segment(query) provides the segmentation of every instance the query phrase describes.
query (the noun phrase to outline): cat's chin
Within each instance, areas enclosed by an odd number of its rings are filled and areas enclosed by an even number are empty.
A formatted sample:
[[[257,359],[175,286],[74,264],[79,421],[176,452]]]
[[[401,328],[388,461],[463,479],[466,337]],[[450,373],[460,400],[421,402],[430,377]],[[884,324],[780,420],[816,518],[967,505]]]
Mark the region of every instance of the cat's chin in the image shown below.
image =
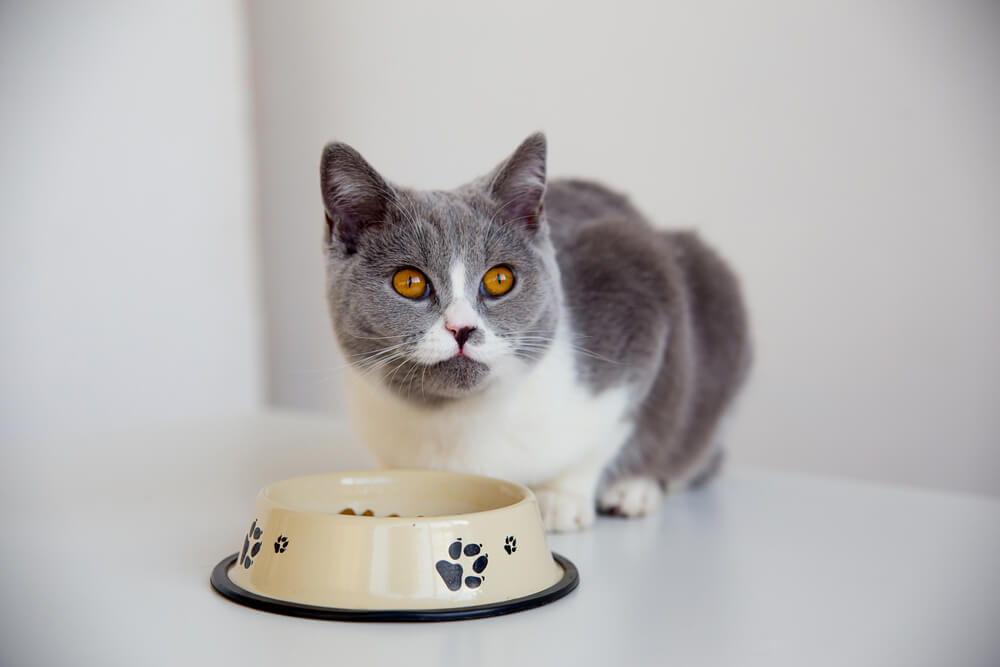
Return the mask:
[[[460,399],[478,392],[488,386],[491,375],[490,366],[465,356],[456,356],[429,366],[409,374],[413,382],[402,382],[397,386],[391,387],[395,392],[410,400],[420,403],[432,404],[450,400]]]
[[[442,398],[457,399],[479,391],[485,386],[490,375],[490,367],[466,356],[450,358],[431,367],[427,372],[435,377],[434,393]]]

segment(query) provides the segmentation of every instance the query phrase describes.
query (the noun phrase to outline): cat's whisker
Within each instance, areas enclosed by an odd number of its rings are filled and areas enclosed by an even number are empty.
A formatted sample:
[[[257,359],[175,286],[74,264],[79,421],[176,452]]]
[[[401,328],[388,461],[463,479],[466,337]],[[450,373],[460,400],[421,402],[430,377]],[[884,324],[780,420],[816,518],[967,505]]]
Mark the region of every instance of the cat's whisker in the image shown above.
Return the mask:
[[[393,352],[395,353],[367,359],[350,364],[349,365],[361,371],[367,371],[369,370],[393,361],[406,355],[401,352]]]
[[[599,354],[578,346],[571,345],[572,348],[580,353],[595,359],[614,364],[621,364],[624,362],[617,360],[611,359],[603,356]]]
[[[406,362],[406,358],[405,355],[398,355],[379,362],[364,370],[361,374],[361,378],[367,378],[398,360],[403,359],[400,365]]]
[[[293,373],[299,375],[327,375],[338,374],[350,367],[362,367],[370,362],[378,360],[401,348],[405,347],[409,343],[405,342],[400,344],[384,347],[373,351],[349,355],[344,355],[345,362],[328,367],[318,368],[303,368],[286,372]]]
[[[515,351],[514,354],[515,357],[530,362],[534,362],[541,358],[541,354],[536,354],[530,353],[523,351]]]
[[[408,385],[407,392],[409,395],[418,377],[422,377],[422,373],[419,374],[415,372],[423,366],[415,363],[414,370],[412,378]]]
[[[370,354],[376,354],[394,350],[413,344],[413,341],[405,340],[401,342],[384,345],[373,350],[357,354],[351,356],[362,356]]]
[[[411,344],[410,341],[403,341],[403,342],[396,344],[383,347],[378,349],[373,352],[365,352],[352,355],[348,355],[351,357],[364,357],[370,355],[379,354],[400,348],[405,346]]]
[[[397,352],[390,354],[377,356],[375,355],[364,359],[351,362],[348,365],[364,370],[375,366],[384,362],[390,361],[402,353]]]
[[[353,364],[351,365],[358,370],[366,371],[380,366],[406,356],[406,353],[401,351],[397,351],[390,354],[384,355],[378,357],[366,359]]]
[[[358,364],[353,366],[356,370],[360,371],[363,377],[366,377],[376,371],[393,362],[406,356],[405,354],[400,353]]]
[[[577,352],[598,360],[614,364],[620,364],[624,362],[617,360],[611,359],[592,351],[577,345],[569,344],[570,348]],[[519,348],[542,350],[542,351],[551,349],[551,345],[545,344],[540,341],[523,340],[515,346]]]
[[[398,359],[408,356],[406,351],[402,351],[395,349],[402,346],[395,346],[390,350],[388,349],[375,352],[362,359],[351,362],[347,365],[352,365],[363,371],[363,375],[367,375],[379,368]]]
[[[414,335],[412,334],[404,334],[392,336],[380,336],[376,337],[366,336],[361,336],[353,334],[348,333],[348,335],[355,339],[372,340],[378,340],[399,339],[406,338]]]
[[[401,356],[406,355],[405,351],[398,349],[391,350],[387,350],[374,353],[360,359],[356,360],[352,363],[357,366],[365,366]]]
[[[553,329],[546,329],[544,330],[530,330],[507,332],[498,332],[497,335],[503,338],[515,338],[519,336],[530,335],[540,335],[555,339],[555,335]],[[587,338],[592,338],[592,336],[571,332],[570,334],[574,339]]]
[[[340,378],[342,372],[348,368],[353,367],[358,367],[360,362],[348,360],[344,363],[329,368],[302,370],[297,372],[304,374],[307,373],[326,376],[321,379],[329,379]]]
[[[415,376],[415,372],[420,367],[416,364],[412,364],[412,367],[407,373],[402,380],[401,385],[406,384],[406,393],[409,394],[410,389],[412,385],[412,381],[408,382],[410,380],[411,376]]]
[[[515,337],[521,335],[542,335],[553,338],[555,337],[555,333],[553,329],[546,329],[544,330],[529,330],[509,332],[502,332],[497,335],[508,337]],[[592,336],[580,333],[570,332],[568,334],[574,338],[592,338]]]
[[[386,384],[390,384],[393,378],[398,372],[409,360],[408,358],[404,358],[399,364],[394,367],[392,371],[384,377],[384,381]]]

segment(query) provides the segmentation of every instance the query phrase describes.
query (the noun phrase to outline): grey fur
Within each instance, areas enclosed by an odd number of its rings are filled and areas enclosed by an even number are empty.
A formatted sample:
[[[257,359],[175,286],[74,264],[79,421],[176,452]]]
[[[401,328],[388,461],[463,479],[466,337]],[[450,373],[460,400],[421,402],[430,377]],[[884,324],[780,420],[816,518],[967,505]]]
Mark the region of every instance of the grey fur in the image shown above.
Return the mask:
[[[419,338],[450,300],[445,276],[453,257],[461,257],[472,281],[496,263],[517,266],[515,288],[499,299],[479,298],[475,307],[492,328],[521,346],[518,354],[530,363],[546,352],[538,337],[522,341],[522,334],[550,338],[562,310],[567,311],[578,352],[576,359],[579,380],[596,393],[624,385],[630,387],[634,433],[604,472],[604,484],[626,475],[651,475],[662,482],[703,481],[719,466],[722,452],[713,448],[718,422],[744,379],[750,360],[748,326],[738,281],[719,256],[691,232],[658,231],[623,197],[600,185],[582,181],[545,182],[545,138],[536,133],[490,174],[450,192],[420,192],[389,185],[357,152],[341,143],[325,148],[320,175],[327,215],[328,296],[336,338],[351,360],[385,360],[387,343],[402,343],[400,359],[374,367],[388,387],[408,399],[431,405],[454,400],[483,387],[491,369],[460,357],[428,367],[405,357],[406,346]],[[391,275],[402,266],[418,266],[441,290],[422,302],[403,299],[391,289]]]
[[[592,355],[579,354],[581,378],[598,391],[627,382],[635,386],[635,432],[605,473],[604,484],[625,475],[651,474],[663,483],[700,476],[719,463],[711,459],[712,440],[722,414],[742,383],[750,362],[747,320],[738,281],[719,256],[691,232],[656,231],[624,198],[596,184],[577,181],[552,182],[545,200],[572,325]],[[601,358],[623,362],[618,364],[603,363]]]

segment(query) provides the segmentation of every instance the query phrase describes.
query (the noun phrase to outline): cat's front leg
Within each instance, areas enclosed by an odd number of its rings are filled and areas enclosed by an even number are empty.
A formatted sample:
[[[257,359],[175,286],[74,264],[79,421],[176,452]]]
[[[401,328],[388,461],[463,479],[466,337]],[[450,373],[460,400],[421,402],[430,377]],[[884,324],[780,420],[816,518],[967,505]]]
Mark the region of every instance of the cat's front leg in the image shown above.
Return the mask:
[[[545,529],[550,532],[570,532],[582,530],[591,527],[595,520],[595,493],[604,462],[588,460],[579,463],[568,471],[534,488]]]
[[[662,487],[657,479],[647,475],[635,475],[620,478],[609,484],[600,494],[598,500],[598,505],[602,513],[624,517],[640,517],[649,515],[656,511],[662,501],[663,495]]]
[[[593,525],[595,518],[595,512],[593,499],[573,489],[558,487],[540,487],[535,491],[546,532],[571,532],[585,529]]]

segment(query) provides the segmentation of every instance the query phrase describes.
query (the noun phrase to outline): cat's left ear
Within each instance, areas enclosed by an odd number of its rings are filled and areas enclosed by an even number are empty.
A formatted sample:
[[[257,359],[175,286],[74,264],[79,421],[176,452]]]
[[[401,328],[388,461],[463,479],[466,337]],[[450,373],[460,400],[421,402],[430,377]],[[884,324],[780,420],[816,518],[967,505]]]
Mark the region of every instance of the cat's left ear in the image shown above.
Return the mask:
[[[537,231],[542,222],[543,200],[546,184],[546,137],[540,132],[526,138],[508,159],[499,165],[489,178],[489,188],[499,208],[499,217],[532,233]]]

